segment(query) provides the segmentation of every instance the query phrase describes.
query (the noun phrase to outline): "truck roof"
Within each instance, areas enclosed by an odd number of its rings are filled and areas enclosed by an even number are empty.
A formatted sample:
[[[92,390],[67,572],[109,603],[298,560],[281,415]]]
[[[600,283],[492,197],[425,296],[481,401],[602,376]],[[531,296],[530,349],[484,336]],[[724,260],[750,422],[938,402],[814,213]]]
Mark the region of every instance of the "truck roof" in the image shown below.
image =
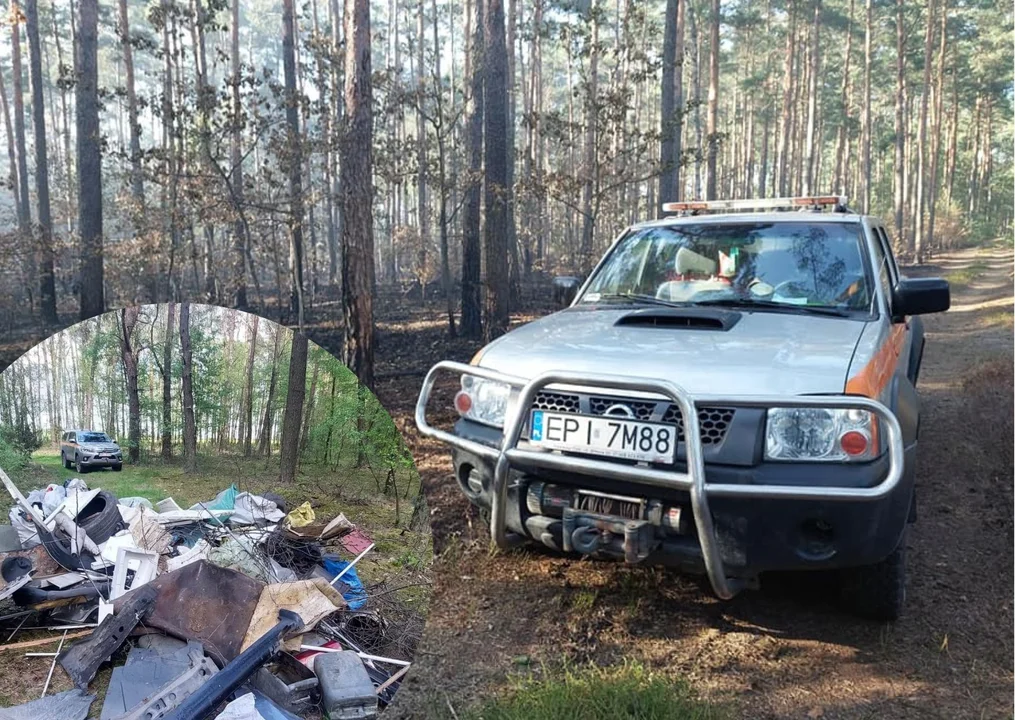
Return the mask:
[[[673,225],[692,224],[753,223],[780,222],[805,223],[830,223],[853,224],[860,223],[864,216],[850,212],[828,212],[795,211],[791,212],[756,212],[752,213],[734,212],[729,213],[671,216],[637,223],[632,226],[636,228],[653,227],[664,227]]]

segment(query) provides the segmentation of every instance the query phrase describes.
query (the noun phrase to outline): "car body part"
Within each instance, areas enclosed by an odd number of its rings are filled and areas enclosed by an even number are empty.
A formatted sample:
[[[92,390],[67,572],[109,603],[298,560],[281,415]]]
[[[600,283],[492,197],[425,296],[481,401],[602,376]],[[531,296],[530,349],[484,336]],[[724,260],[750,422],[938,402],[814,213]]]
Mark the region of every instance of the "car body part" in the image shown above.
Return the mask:
[[[40,587],[42,581],[32,581],[17,589],[12,596],[15,603],[21,606],[28,607],[38,610],[47,609],[87,602],[108,593],[109,579],[86,582],[76,586],[64,589],[51,589]]]
[[[280,707],[295,714],[301,714],[317,706],[320,701],[319,681],[313,671],[287,652],[279,652],[272,661],[256,671],[250,681],[251,686],[255,687]]]
[[[6,708],[0,708],[0,720],[85,720],[88,716],[89,710],[95,699],[94,695],[88,694],[79,689],[74,689],[68,691],[52,695],[17,706]]]
[[[320,682],[323,709],[331,720],[357,720],[375,717],[377,713],[378,698],[377,693],[362,660],[353,650],[319,654],[314,661],[314,670]]]
[[[256,605],[265,585],[238,572],[219,567],[202,560],[185,566],[176,571],[164,573],[140,589],[151,588],[157,593],[156,604],[145,620],[145,625],[181,639],[201,641],[207,653],[222,667],[239,654]],[[133,595],[132,591],[115,601],[117,610]]]
[[[284,635],[302,628],[302,622],[298,614],[285,610],[279,610],[277,624],[212,677],[200,688],[186,699],[170,714],[165,717],[175,720],[202,720],[231,693],[248,679],[276,653]]]
[[[137,648],[131,650],[124,665],[114,669],[102,708],[101,720],[155,720],[168,714],[218,672],[216,665],[205,653],[201,643],[192,641],[181,647],[169,652],[160,650]]]
[[[217,720],[299,720],[299,717],[278,706],[275,702],[261,692],[256,690],[246,693],[229,703],[217,717]]]
[[[130,632],[154,607],[157,594],[149,584],[133,592],[113,616],[105,618],[87,642],[79,643],[58,657],[58,661],[78,687],[85,689],[94,676],[99,666],[109,658],[123,643]]]

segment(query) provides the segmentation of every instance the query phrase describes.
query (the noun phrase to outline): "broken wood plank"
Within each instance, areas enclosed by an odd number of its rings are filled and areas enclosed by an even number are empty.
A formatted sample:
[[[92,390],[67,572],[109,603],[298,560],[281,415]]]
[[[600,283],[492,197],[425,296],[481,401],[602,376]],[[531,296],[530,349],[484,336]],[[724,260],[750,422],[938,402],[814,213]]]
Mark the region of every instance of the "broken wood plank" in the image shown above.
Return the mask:
[[[133,629],[153,608],[157,595],[156,590],[147,584],[133,592],[117,613],[106,618],[94,632],[89,641],[77,644],[58,658],[59,663],[79,688],[84,689],[94,677],[100,665],[107,660],[123,643]]]
[[[7,651],[39,646],[60,641],[62,635],[57,635],[52,637],[26,641],[5,645],[0,645],[0,651]],[[93,633],[90,629],[67,634],[66,638],[67,640],[84,637]]]

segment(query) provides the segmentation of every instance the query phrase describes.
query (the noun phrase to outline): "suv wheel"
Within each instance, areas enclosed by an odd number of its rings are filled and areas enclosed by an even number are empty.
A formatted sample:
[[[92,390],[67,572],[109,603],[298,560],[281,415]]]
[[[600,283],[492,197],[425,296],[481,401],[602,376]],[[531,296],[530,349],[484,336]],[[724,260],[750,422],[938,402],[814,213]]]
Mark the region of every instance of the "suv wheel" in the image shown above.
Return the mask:
[[[122,471],[122,463],[120,463],[112,465],[112,470],[118,472]]]
[[[847,609],[861,616],[880,621],[895,621],[901,613],[905,598],[906,552],[906,533],[904,532],[897,546],[888,557],[876,564],[841,570],[840,579],[840,598]]]
[[[81,462],[80,457],[76,456],[75,459],[75,467],[76,471],[80,474],[85,474],[86,470]]]
[[[62,464],[65,469],[71,469],[73,464],[66,457],[64,453],[61,453],[61,458]]]

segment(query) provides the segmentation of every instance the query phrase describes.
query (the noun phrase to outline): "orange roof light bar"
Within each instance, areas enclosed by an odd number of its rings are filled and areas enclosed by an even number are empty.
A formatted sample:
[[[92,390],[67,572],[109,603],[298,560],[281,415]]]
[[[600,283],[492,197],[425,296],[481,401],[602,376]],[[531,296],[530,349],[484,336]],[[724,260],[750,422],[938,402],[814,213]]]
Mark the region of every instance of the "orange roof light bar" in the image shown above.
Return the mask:
[[[737,210],[765,210],[810,208],[830,205],[839,208],[844,208],[848,205],[846,196],[824,195],[822,196],[812,196],[726,200],[674,202],[663,203],[662,208],[664,212],[673,212]]]

